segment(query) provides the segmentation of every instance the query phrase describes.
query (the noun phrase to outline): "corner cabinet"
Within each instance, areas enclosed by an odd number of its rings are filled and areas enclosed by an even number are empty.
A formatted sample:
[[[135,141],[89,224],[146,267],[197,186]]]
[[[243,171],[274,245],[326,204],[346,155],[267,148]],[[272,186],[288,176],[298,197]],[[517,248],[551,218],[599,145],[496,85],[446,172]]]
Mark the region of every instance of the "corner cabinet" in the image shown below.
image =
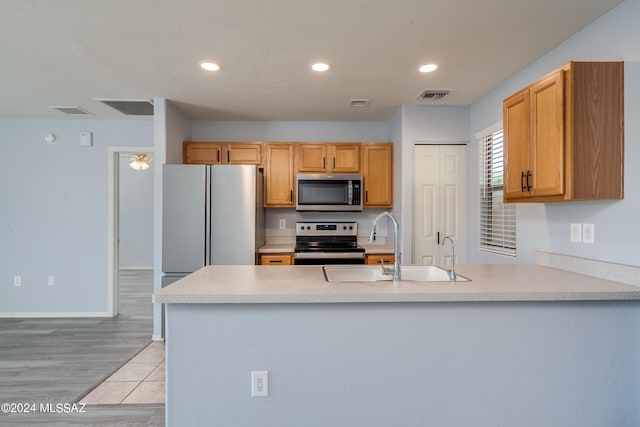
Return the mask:
[[[393,144],[387,143],[366,143],[362,145],[362,162],[363,188],[364,200],[363,204],[365,208],[380,208],[393,207]]]
[[[264,207],[295,207],[295,176],[294,161],[295,145],[288,143],[265,143],[266,157],[264,179],[265,192]]]
[[[504,100],[503,105],[504,149],[504,202],[543,202],[577,200],[623,199],[624,137],[623,62],[570,62]]]

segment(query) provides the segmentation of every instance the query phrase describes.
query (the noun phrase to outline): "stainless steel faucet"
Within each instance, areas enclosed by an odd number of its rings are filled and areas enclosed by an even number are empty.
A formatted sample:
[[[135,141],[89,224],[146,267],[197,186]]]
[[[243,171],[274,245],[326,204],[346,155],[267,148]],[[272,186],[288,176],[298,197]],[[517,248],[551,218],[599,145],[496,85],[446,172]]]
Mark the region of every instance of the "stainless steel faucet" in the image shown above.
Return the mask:
[[[449,236],[445,236],[442,241],[441,244],[443,247],[447,238],[451,243],[452,250],[451,265],[451,269],[449,273],[450,280],[454,281],[456,280],[455,265],[455,247],[453,239]]]
[[[374,218],[370,235],[368,240],[371,244],[375,239],[378,223],[382,218],[386,216],[392,221],[394,228],[394,264],[393,269],[385,268],[383,262],[382,264],[383,274],[393,274],[393,281],[401,280],[400,262],[399,243],[399,224],[396,218],[391,212],[386,211],[381,213]]]

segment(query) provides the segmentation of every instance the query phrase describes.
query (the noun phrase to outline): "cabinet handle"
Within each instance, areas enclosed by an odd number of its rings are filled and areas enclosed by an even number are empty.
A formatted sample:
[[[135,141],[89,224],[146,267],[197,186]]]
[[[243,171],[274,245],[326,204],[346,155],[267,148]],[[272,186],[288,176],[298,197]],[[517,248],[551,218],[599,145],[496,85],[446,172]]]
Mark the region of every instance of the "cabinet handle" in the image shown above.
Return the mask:
[[[269,263],[281,263],[284,261],[282,260],[270,260]]]
[[[227,163],[231,162],[230,161],[230,153],[231,152],[227,151]]]
[[[293,202],[293,192],[294,191],[290,190],[290,201]]]
[[[366,190],[365,193],[365,202],[368,202],[368,190]]]
[[[218,150],[217,153],[217,161],[219,164],[220,160],[220,150]]]
[[[333,170],[337,169],[336,168],[336,159],[334,156],[333,161]]]
[[[327,158],[323,157],[323,169],[326,169],[326,159]]]
[[[524,181],[525,177],[525,173],[523,170],[521,173],[521,192],[524,192],[526,187],[525,186]]]
[[[437,243],[439,246],[440,242],[440,234],[441,233],[437,232]]]
[[[531,192],[530,177],[532,176],[531,171],[527,171],[526,181],[527,191]]]

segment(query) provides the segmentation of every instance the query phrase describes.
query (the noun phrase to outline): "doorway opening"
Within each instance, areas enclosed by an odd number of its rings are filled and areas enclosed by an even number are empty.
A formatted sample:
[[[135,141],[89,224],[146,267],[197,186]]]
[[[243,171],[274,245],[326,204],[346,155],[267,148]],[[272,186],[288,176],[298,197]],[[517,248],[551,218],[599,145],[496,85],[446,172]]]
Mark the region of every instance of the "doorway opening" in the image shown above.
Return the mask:
[[[144,170],[135,170],[128,166],[135,157],[143,154],[152,155],[153,151],[152,147],[108,147],[108,203],[109,209],[108,232],[108,314],[113,317],[125,311],[127,315],[148,315],[151,320],[153,316],[153,309],[150,299],[150,294],[153,290],[153,163],[149,163],[149,168]],[[149,314],[144,311],[148,307]]]

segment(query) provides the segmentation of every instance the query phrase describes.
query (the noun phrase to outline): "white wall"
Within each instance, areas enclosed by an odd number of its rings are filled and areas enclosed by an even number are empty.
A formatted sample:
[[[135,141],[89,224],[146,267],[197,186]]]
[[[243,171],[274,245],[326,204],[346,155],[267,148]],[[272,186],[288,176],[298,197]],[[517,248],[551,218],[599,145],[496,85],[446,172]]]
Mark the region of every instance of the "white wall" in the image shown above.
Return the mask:
[[[399,219],[402,227],[402,244],[403,263],[410,263],[413,258],[412,238],[413,234],[413,187],[414,145],[419,144],[467,144],[469,135],[469,107],[421,106],[402,106],[401,158],[402,166],[396,175],[396,180],[401,182],[395,186],[396,207],[399,203],[401,215]]]
[[[543,426],[632,427],[640,425],[640,335],[636,326],[640,321],[640,302],[606,302],[315,304],[170,304],[168,313],[167,372],[167,426],[210,426],[213,413],[218,426],[365,426],[369,427],[410,426],[539,427]],[[269,370],[269,397],[250,398],[250,371]]]
[[[0,120],[0,191],[2,195],[0,213],[0,315],[106,315],[108,302],[107,266],[108,252],[107,163],[109,146],[152,146],[153,129],[151,120],[66,120]],[[93,131],[93,147],[80,147],[80,131]],[[46,144],[44,137],[49,133],[58,134],[58,143]],[[22,287],[13,287],[14,275],[22,275]],[[51,274],[56,280],[54,286],[47,286],[47,279]]]
[[[621,201],[575,202],[537,204],[519,204],[517,208],[517,255],[516,259],[483,253],[478,250],[478,233],[470,236],[470,262],[532,262],[534,250],[539,249],[552,252],[632,265],[640,265],[640,229],[637,225],[637,217],[640,210],[640,192],[637,185],[640,180],[640,169],[634,166],[640,159],[640,123],[637,119],[640,115],[640,29],[637,22],[640,12],[640,0],[627,0],[620,5],[496,88],[471,106],[471,135],[495,123],[501,121],[501,111],[502,99],[570,60],[625,60],[625,198]],[[595,223],[595,244],[569,243],[569,223]],[[478,185],[470,187],[470,214],[473,219],[472,229],[478,230]],[[478,146],[474,140],[470,150],[470,177],[478,176],[477,164]]]
[[[191,121],[183,114],[169,101],[163,98],[154,98],[154,134],[153,139],[155,162],[157,166],[154,171],[154,217],[153,221],[154,233],[154,290],[159,290],[162,286],[162,202],[162,169],[161,164],[182,163],[182,141],[191,139]],[[162,304],[154,304],[153,339],[161,339],[163,326]]]
[[[137,171],[129,167],[130,160],[126,157],[121,157],[119,167],[119,268],[124,269],[153,269],[153,178],[155,163],[151,161],[149,170]]]

